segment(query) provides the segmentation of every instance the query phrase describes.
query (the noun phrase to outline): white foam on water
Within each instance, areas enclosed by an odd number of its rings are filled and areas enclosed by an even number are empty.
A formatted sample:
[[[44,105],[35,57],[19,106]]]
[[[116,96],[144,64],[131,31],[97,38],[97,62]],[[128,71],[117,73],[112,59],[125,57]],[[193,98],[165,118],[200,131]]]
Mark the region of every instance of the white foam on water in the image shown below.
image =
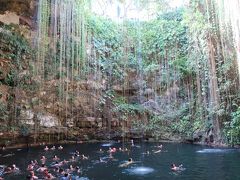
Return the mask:
[[[197,153],[226,153],[233,150],[234,149],[201,149],[203,150],[198,150]]]
[[[109,147],[113,145],[113,143],[106,143],[104,144],[100,145],[103,147]]]
[[[153,172],[155,170],[153,168],[147,167],[136,167],[128,169],[127,169],[124,171],[131,175],[145,175]]]

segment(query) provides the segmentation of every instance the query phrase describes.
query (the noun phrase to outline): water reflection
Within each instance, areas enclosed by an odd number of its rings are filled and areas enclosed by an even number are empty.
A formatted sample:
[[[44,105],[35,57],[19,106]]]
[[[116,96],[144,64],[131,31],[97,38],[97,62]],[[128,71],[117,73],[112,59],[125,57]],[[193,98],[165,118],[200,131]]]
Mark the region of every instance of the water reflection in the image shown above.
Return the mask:
[[[201,149],[203,150],[198,150],[197,153],[227,153],[235,150],[233,149]]]
[[[124,174],[125,173],[132,175],[141,175],[139,176],[144,175],[154,172],[154,169],[149,167],[145,167],[144,166],[140,167],[135,167],[124,170]]]

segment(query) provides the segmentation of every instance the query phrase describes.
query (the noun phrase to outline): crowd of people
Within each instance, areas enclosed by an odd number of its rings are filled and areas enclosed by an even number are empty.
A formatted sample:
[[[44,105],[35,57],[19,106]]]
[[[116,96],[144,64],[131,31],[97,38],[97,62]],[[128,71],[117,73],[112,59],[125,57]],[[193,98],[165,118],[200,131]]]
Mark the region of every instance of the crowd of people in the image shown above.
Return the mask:
[[[62,159],[56,155],[51,158],[47,158],[43,155],[39,160],[31,160],[28,165],[26,169],[28,173],[26,179],[30,180],[43,179],[52,180],[50,179],[70,180],[74,179],[73,174],[81,175],[83,170],[78,166],[73,166],[73,162],[81,161],[85,160],[89,160],[89,156],[82,154],[77,150],[71,154],[70,159],[66,160],[67,159]],[[15,173],[17,173],[21,170],[14,164],[4,167],[2,165],[2,172],[0,176],[0,180],[3,180],[3,176],[2,178],[1,175],[5,175]],[[117,152],[128,152],[129,150],[128,148],[124,148],[120,147],[119,148],[113,147],[109,147],[109,149],[105,152],[108,153],[108,160],[113,159],[113,154]],[[54,146],[50,147],[46,146],[43,150],[47,153],[48,151],[63,150],[63,146],[56,147]],[[152,152],[148,151],[144,154],[150,154],[150,153],[154,154],[162,152],[163,145],[158,145]],[[130,158],[123,163],[118,166],[120,167],[126,167],[136,162],[130,157]],[[177,171],[181,170],[182,166],[183,165],[177,166],[172,162],[170,169],[173,171]],[[100,157],[98,161],[101,163],[108,163]],[[134,142],[132,139],[130,142],[131,146],[134,146]],[[99,153],[104,153],[103,149],[99,149]]]

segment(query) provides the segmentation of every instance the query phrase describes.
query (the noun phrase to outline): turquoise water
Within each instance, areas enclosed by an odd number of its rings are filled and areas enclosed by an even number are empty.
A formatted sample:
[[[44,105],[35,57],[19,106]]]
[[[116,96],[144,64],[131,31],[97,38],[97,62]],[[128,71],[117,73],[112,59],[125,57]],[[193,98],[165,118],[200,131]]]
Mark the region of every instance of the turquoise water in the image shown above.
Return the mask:
[[[51,173],[59,179],[58,174],[54,172],[53,168],[50,168],[50,164],[53,162],[52,158],[55,154],[62,160],[71,158],[73,152],[77,150],[82,154],[89,156],[89,160],[82,160],[79,158],[74,162],[69,162],[61,168],[66,169],[70,164],[74,167],[79,166],[81,170],[80,174],[75,171],[71,173],[76,179],[87,180],[127,180],[160,180],[158,179],[167,180],[210,180],[214,179],[219,180],[240,180],[240,151],[235,149],[215,149],[203,146],[198,146],[187,144],[162,143],[163,147],[161,153],[153,153],[158,150],[157,143],[135,143],[135,146],[131,146],[131,143],[127,144],[115,143],[82,143],[84,144],[70,145],[63,145],[64,149],[62,150],[52,150],[45,152],[42,147],[30,148],[27,152],[27,149],[15,149],[10,151],[8,150],[0,153],[0,165],[10,165],[14,163],[18,167],[20,168],[20,172],[8,175],[3,175],[4,179],[8,180],[18,180],[25,179],[28,174],[26,168],[30,161],[36,159],[40,162],[40,157],[44,155],[47,159],[46,163]],[[109,146],[119,148],[127,148],[130,150],[125,152],[119,151],[113,154],[113,158],[109,158],[109,153],[107,152]],[[182,171],[174,172],[169,168],[172,163],[183,165]],[[130,158],[135,162],[125,167],[120,167],[118,166]],[[43,177],[41,173],[35,173],[39,178]],[[104,152],[99,152],[100,147]],[[98,161],[101,158],[103,162]]]

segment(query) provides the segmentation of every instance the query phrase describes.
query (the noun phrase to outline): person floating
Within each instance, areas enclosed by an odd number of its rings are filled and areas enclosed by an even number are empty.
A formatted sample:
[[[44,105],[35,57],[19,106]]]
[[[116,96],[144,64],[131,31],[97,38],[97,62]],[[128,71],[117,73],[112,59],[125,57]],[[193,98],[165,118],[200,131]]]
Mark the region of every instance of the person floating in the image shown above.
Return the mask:
[[[133,163],[133,159],[131,158],[129,158],[128,161],[118,166],[121,167],[125,167]]]

